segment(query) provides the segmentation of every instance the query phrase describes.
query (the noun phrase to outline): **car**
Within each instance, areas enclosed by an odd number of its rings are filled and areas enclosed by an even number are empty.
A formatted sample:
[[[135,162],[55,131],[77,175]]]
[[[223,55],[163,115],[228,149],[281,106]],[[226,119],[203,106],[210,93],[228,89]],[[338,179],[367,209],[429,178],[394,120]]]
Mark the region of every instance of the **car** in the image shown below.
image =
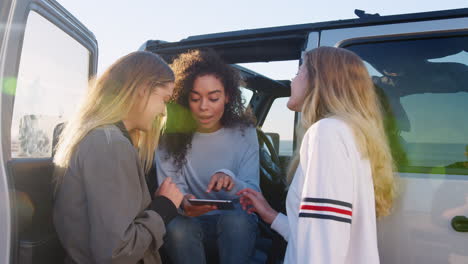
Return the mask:
[[[399,194],[392,215],[378,220],[378,234],[381,263],[387,264],[400,263],[409,264],[468,263],[468,85],[468,8],[453,10],[386,16],[356,11],[358,17],[354,19],[218,33],[188,37],[175,43],[148,39],[139,49],[161,54],[169,63],[181,52],[197,48],[211,48],[218,52],[224,60],[239,70],[244,80],[242,89],[246,103],[252,110],[257,120],[261,150],[261,188],[268,200],[279,210],[283,210],[287,183],[285,177],[288,161],[301,143],[296,131],[301,114],[289,111],[285,105],[290,92],[290,81],[277,72],[299,66],[304,52],[320,46],[333,46],[348,49],[359,55],[367,66],[381,100],[385,116],[385,124],[399,180]],[[54,0],[6,0],[1,2],[0,53],[1,108],[0,209],[0,263],[62,263],[64,254],[56,235],[52,222],[53,189],[52,180],[53,166],[52,161],[53,149],[60,126],[75,109],[80,99],[86,91],[88,82],[97,72],[98,48],[95,36],[69,12]],[[261,233],[255,258],[256,262],[281,263],[285,242],[267,226],[260,224]]]

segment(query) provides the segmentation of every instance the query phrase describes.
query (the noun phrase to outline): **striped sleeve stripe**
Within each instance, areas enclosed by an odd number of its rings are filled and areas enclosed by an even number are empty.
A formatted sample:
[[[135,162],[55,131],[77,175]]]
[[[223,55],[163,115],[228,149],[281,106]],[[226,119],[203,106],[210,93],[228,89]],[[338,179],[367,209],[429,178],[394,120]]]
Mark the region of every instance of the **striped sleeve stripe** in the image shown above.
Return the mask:
[[[303,199],[303,202],[320,203],[327,203],[331,204],[344,206],[349,208],[352,209],[352,205],[353,204],[342,201],[329,199],[319,198],[309,198],[307,197]]]
[[[351,219],[347,218],[340,217],[332,215],[327,215],[308,213],[301,213],[300,212],[299,217],[308,218],[316,218],[321,219],[332,220],[347,223],[351,224]]]
[[[338,213],[347,215],[352,216],[352,211],[348,210],[345,210],[337,208],[326,206],[319,206],[307,205],[303,205],[299,208],[302,210],[306,210],[321,211],[326,211]]]
[[[299,217],[310,218],[315,218],[322,219],[331,220],[348,223],[351,223],[352,219],[352,204],[342,201],[329,199],[319,198],[304,198],[300,206]]]

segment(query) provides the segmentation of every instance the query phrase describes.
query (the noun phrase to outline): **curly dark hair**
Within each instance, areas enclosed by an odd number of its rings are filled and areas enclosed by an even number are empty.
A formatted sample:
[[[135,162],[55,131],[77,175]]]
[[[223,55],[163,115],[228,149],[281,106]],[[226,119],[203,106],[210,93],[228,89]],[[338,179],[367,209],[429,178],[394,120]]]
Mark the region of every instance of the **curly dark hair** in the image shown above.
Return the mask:
[[[167,152],[167,158],[173,157],[177,169],[180,170],[186,162],[186,156],[187,152],[191,147],[191,142],[197,127],[196,123],[191,114],[189,106],[189,98],[190,92],[196,79],[201,76],[212,75],[219,79],[223,85],[226,94],[229,99],[225,107],[223,115],[220,121],[223,127],[239,127],[243,130],[246,127],[254,125],[255,120],[251,112],[245,109],[239,87],[241,83],[241,77],[238,71],[224,62],[219,55],[210,49],[201,49],[197,50],[191,50],[180,55],[170,65],[176,76],[174,92],[172,99],[172,103],[168,105],[168,117],[165,132],[161,139],[161,145]]]

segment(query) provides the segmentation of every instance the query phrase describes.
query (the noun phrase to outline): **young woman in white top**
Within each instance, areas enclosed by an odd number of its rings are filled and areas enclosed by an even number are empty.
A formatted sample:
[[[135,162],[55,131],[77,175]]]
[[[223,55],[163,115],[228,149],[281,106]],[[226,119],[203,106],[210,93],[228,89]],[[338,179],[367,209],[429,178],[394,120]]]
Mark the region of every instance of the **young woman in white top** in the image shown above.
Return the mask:
[[[361,59],[353,53],[344,49],[329,47],[321,47],[306,53],[298,74],[291,82],[291,96],[288,102],[288,109],[301,112],[301,124],[304,134],[301,145],[292,162],[288,177],[293,176],[286,202],[287,216],[277,212],[269,206],[261,193],[247,188],[238,192],[244,209],[257,214],[288,241],[285,259],[285,263],[295,264],[306,263],[379,263],[376,229],[376,217],[389,215],[395,194],[393,167],[393,161],[384,129],[382,111],[371,79]]]

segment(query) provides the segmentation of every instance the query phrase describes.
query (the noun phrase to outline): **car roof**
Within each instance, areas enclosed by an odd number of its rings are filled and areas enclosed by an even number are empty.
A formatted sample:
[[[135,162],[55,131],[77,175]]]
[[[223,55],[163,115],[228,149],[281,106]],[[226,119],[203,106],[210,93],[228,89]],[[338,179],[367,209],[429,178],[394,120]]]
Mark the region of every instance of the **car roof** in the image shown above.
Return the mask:
[[[159,40],[149,40],[142,47],[142,49],[158,53],[170,62],[180,53],[193,49],[205,47],[210,47],[217,51],[227,63],[233,63],[262,62],[299,59],[300,53],[303,49],[309,32],[330,29],[357,27],[386,24],[401,23],[432,20],[464,17],[468,17],[468,8],[458,9],[407,14],[384,16],[364,14],[360,18],[313,23],[285,26],[264,28],[243,30],[201,35],[191,36],[176,42],[167,42]]]

